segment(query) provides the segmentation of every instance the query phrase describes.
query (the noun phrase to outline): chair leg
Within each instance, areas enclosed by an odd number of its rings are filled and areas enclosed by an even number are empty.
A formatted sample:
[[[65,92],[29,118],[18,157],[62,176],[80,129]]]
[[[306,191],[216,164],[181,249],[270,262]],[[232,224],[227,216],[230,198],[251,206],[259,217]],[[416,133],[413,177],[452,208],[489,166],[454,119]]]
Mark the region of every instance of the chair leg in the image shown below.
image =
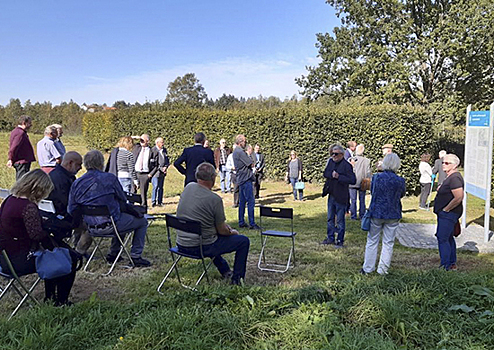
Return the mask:
[[[292,244],[293,260],[293,267],[295,267],[295,238],[296,237],[292,236]]]
[[[207,267],[204,261],[204,259],[202,259],[203,266],[204,270],[203,272],[197,281],[195,285],[198,286],[205,274],[208,284],[210,284],[210,282],[209,277],[207,272],[211,265],[213,261],[212,258]]]
[[[291,246],[286,265],[276,264],[277,263],[267,264],[265,261],[265,249],[267,236],[263,242],[259,259],[258,264],[258,270],[265,271],[282,273],[286,272],[291,267],[295,267],[295,241],[293,236],[292,238],[292,246]],[[281,268],[283,269],[270,268],[266,267],[271,266]],[[292,261],[293,256],[293,265],[289,265]]]
[[[136,267],[132,259],[130,254],[126,248],[126,244],[127,245],[129,240],[133,233],[129,233],[126,237],[124,241],[123,242],[121,238],[118,234],[116,236],[120,243],[120,250],[110,268],[108,272],[104,274],[101,275],[106,276],[107,276],[111,274],[123,252],[127,255],[132,266],[132,267]]]
[[[9,279],[9,281],[7,285],[2,290],[0,294],[0,301],[3,297],[11,287],[11,285],[12,287],[15,280],[15,279],[11,278],[13,279]],[[21,295],[17,288],[14,288],[18,290],[17,291],[21,296],[22,298],[22,293]]]
[[[180,283],[180,277],[179,279],[178,271],[176,268],[177,263],[178,263],[181,258],[181,256],[180,255],[176,261],[172,252],[172,260],[174,261],[171,267],[168,271],[166,275],[163,279],[158,287],[157,291],[162,295],[165,294],[161,292],[161,289],[167,279],[173,270],[175,269],[177,274],[177,277]]]
[[[91,261],[92,261],[97,250],[99,250],[99,247],[103,239],[104,238],[100,238],[98,242],[96,244],[88,260],[87,261],[83,270],[85,272],[90,272],[88,271],[88,267]]]
[[[267,236],[263,236],[261,240],[262,245],[260,254],[258,264],[258,269],[262,270],[261,266],[261,262],[263,264],[266,264],[265,259],[264,251],[267,239]]]
[[[9,320],[13,317],[22,306],[28,298],[29,298],[39,305],[40,304],[38,300],[32,296],[31,292],[32,293],[40,281],[41,279],[38,277],[29,290],[24,285],[20,280],[17,281],[26,292],[26,293],[21,300],[17,306],[8,319]]]

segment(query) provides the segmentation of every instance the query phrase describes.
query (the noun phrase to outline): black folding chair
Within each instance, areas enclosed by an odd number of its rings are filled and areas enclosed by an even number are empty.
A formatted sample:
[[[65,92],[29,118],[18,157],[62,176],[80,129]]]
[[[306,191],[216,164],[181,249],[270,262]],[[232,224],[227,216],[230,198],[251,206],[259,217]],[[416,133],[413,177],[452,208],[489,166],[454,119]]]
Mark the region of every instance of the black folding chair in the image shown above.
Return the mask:
[[[83,270],[86,272],[90,263],[93,259],[97,250],[100,253],[103,259],[106,260],[105,254],[101,251],[100,246],[103,240],[106,239],[116,237],[120,244],[120,249],[108,272],[102,275],[106,276],[110,275],[123,252],[126,254],[132,266],[130,267],[136,267],[127,248],[126,247],[132,235],[132,230],[124,232],[118,232],[118,230],[114,219],[106,205],[101,206],[82,206],[82,216],[103,216],[108,217],[113,228],[113,232],[109,234],[99,234],[91,230],[91,226],[87,223],[89,234],[95,238],[99,238],[99,240],[95,240],[96,244]],[[121,235],[125,236],[123,241]]]
[[[179,283],[185,288],[190,289],[195,291],[197,287],[205,275],[208,282],[210,282],[209,277],[207,272],[212,263],[213,259],[211,258],[210,262],[206,266],[205,258],[203,254],[201,226],[200,222],[186,219],[167,214],[165,216],[166,221],[168,245],[169,245],[169,251],[172,257],[173,264],[158,287],[157,291],[162,295],[161,289],[167,279],[173,270],[175,270]],[[178,247],[172,245],[171,234],[171,228],[178,230],[198,235],[200,244],[199,243],[200,256],[190,255],[179,251]],[[196,282],[193,288],[181,282],[177,264],[184,257],[196,260],[201,260],[203,268],[203,272],[202,273]]]
[[[3,250],[2,253],[4,259],[8,266],[9,271],[3,271],[0,267],[0,276],[8,281],[7,285],[4,288],[0,289],[0,300],[4,297],[9,290],[12,289],[18,294],[21,299],[14,310],[11,314],[8,319],[9,320],[13,317],[26,301],[29,299],[35,304],[40,305],[39,301],[32,295],[32,293],[40,281],[41,280],[37,275],[36,279],[29,289],[26,285],[25,285],[15,271],[7,254],[5,250]]]
[[[260,206],[260,230],[262,246],[258,263],[258,268],[263,271],[267,271],[283,273],[287,271],[291,267],[295,266],[295,236],[296,234],[293,230],[293,208],[275,208],[263,206]],[[274,263],[266,263],[265,250],[268,237],[291,238],[292,243],[286,265]],[[279,219],[286,219],[291,221],[291,231],[268,230],[264,230],[265,225],[262,221],[262,217],[267,217]],[[292,259],[293,256],[293,265],[290,264]]]

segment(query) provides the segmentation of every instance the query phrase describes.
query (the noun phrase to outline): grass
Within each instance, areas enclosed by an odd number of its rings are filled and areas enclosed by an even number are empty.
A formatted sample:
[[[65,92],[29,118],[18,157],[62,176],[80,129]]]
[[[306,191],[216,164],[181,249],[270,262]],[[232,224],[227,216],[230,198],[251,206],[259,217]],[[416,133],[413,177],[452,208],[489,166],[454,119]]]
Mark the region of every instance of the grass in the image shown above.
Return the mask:
[[[260,245],[258,233],[247,230],[240,231],[251,239],[246,284],[241,288],[223,284],[218,273],[211,269],[212,285],[202,285],[197,293],[182,289],[173,277],[164,286],[165,296],[158,295],[156,288],[171,264],[166,252],[165,228],[163,222],[155,222],[148,231],[149,239],[144,255],[154,263],[151,268],[130,270],[119,268],[109,278],[79,272],[72,292],[73,308],[57,308],[47,305],[35,308],[23,308],[15,318],[8,323],[5,318],[12,305],[9,299],[3,300],[0,312],[0,349],[313,349],[494,349],[492,333],[494,326],[494,260],[492,255],[458,252],[459,270],[456,274],[438,270],[439,260],[437,251],[406,248],[396,243],[390,274],[384,277],[374,274],[363,276],[358,273],[362,264],[366,237],[357,222],[347,221],[346,248],[338,251],[318,244],[325,236],[326,205],[318,185],[308,184],[304,194],[308,200],[304,202],[292,202],[290,186],[280,182],[263,182],[261,204],[294,208],[295,216],[297,266],[285,274],[261,273],[256,266]],[[166,207],[154,210],[155,213],[174,213],[183,184],[183,177],[172,169],[165,181]],[[408,197],[403,200],[404,222],[432,223],[435,219],[432,213],[417,210],[418,197]],[[223,195],[228,223],[236,227],[237,211],[231,208],[232,195]],[[483,202],[469,199],[469,218],[476,220],[483,215]],[[0,187],[11,187],[14,171],[1,166],[0,171]],[[273,243],[274,256],[280,260],[288,250],[289,242],[280,240]],[[191,280],[200,272],[195,264],[187,263],[181,269],[183,276]],[[80,137],[66,137],[67,149],[85,150]],[[8,135],[0,134],[0,148],[5,149]],[[106,266],[96,264],[101,273]],[[31,136],[33,143],[40,137]],[[40,287],[36,295],[43,296]],[[0,162],[7,162],[2,154]],[[232,262],[232,254],[226,257]]]

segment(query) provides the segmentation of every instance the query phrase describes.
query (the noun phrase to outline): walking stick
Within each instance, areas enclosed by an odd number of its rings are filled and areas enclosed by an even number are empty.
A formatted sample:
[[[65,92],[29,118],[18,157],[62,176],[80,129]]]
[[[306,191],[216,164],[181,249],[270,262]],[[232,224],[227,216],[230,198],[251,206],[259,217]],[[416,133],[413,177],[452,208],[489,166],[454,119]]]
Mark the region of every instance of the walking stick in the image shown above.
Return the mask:
[[[430,197],[433,189],[434,183],[436,176],[437,175],[433,174],[431,176],[431,185],[427,200],[427,204],[426,207],[428,211],[430,207]]]

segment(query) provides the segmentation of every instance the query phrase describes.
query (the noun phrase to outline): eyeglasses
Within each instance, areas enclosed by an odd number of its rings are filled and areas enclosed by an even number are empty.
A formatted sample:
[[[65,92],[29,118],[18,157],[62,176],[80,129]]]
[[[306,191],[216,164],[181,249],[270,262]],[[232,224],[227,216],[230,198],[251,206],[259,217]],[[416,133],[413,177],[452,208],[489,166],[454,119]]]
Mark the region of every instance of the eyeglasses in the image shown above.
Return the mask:
[[[337,156],[342,154],[344,153],[334,152],[330,154],[333,156]]]
[[[442,164],[446,165],[450,165],[454,163],[448,162],[444,162],[443,160]]]

